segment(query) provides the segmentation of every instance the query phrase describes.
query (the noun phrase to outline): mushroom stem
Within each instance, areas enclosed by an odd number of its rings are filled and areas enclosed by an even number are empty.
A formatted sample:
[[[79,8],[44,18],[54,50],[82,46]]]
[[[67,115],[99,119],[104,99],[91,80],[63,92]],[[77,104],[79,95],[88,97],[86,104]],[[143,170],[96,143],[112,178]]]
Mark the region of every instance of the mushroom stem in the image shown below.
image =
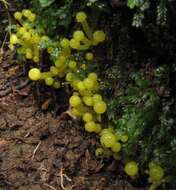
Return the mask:
[[[85,21],[81,22],[83,29],[90,40],[94,39],[93,38],[93,35],[89,25],[86,19]]]
[[[91,41],[86,37],[84,37],[82,41],[83,43],[88,45],[89,47],[91,45]]]
[[[49,77],[53,77],[53,74],[50,72],[43,72],[42,74],[41,72],[41,76],[40,79],[44,79]]]
[[[79,45],[81,46],[77,49],[80,50],[86,50],[91,46],[87,44],[82,44],[84,45]]]

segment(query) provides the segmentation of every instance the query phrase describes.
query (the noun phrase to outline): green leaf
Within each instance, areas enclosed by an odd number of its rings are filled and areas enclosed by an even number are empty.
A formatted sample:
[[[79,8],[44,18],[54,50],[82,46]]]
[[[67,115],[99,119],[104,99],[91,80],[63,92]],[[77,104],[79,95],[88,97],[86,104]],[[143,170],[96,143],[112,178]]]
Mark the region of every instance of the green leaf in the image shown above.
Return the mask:
[[[41,7],[47,7],[51,5],[55,0],[39,0],[39,1],[41,5]]]
[[[129,8],[134,9],[136,7],[134,6],[139,6],[139,1],[137,0],[128,0],[127,5]]]

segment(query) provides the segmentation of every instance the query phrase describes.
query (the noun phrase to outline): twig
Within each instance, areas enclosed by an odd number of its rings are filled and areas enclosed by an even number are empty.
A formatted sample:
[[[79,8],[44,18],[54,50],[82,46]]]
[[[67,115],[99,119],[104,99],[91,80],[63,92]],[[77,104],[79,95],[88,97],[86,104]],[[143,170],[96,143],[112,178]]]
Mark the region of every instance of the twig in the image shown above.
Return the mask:
[[[8,170],[13,171],[11,170],[17,167],[15,163],[14,165],[8,168],[2,169],[0,169],[0,172],[10,171]]]
[[[25,138],[29,137],[31,133],[32,132],[28,132],[24,137]]]
[[[4,50],[3,49],[8,35],[8,33],[6,33],[6,34],[3,41],[1,46],[0,49],[0,64],[2,62],[3,58]]]
[[[67,180],[67,181],[71,182],[73,180],[70,178],[65,174],[63,174],[63,178],[64,176]]]
[[[12,92],[13,92],[13,89],[10,87],[8,87],[8,88],[4,90],[0,90],[0,98],[4,97],[5,96],[6,96]],[[15,86],[15,90],[20,90],[26,86],[31,82],[27,79],[27,80],[22,83],[22,84]]]
[[[18,9],[0,9],[0,12],[13,12],[20,11]]]
[[[60,178],[60,185],[63,190],[73,190],[71,189],[75,186],[74,185],[70,187],[65,187],[64,184],[64,176],[70,183],[72,181],[67,175],[63,173],[63,169],[62,167],[59,174]]]
[[[12,92],[12,89],[10,88],[7,89],[2,91],[0,91],[0,98],[4,97],[5,96],[6,96]]]
[[[32,159],[33,160],[37,151],[41,144],[41,140],[36,147],[33,152]]]
[[[62,189],[65,190],[65,188],[63,184],[64,183],[63,178],[63,168],[61,168],[60,175],[60,184]]]
[[[15,85],[15,83],[17,83],[19,79],[19,78],[23,76],[23,72],[20,73],[14,77],[13,76],[5,82],[2,86],[1,88],[0,86],[0,91],[2,91],[13,85]]]
[[[43,184],[53,190],[57,190],[57,189],[50,185],[46,183]]]

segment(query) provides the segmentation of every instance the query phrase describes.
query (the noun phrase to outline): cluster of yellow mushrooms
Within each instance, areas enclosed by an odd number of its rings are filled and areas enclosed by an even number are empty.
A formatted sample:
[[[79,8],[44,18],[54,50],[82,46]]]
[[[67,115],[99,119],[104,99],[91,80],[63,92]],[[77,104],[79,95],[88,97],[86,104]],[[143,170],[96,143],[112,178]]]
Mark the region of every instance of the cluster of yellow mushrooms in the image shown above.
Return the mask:
[[[102,30],[92,31],[87,21],[87,16],[85,12],[78,12],[76,15],[76,21],[82,25],[82,30],[75,30],[71,39],[63,38],[53,46],[47,47],[47,51],[50,55],[54,50],[54,48],[58,46],[61,50],[59,54],[56,58],[52,59],[53,63],[50,67],[49,71],[45,72],[41,72],[39,68],[31,68],[28,76],[33,81],[44,81],[47,86],[51,86],[57,89],[61,87],[61,79],[65,78],[66,83],[70,85],[75,90],[69,100],[70,108],[70,113],[74,116],[83,120],[84,124],[85,130],[91,133],[99,134],[101,147],[96,149],[96,156],[108,157],[111,156],[118,160],[120,159],[120,153],[122,146],[122,144],[128,142],[128,136],[119,134],[111,127],[103,129],[101,118],[107,109],[107,105],[103,98],[99,92],[99,83],[97,74],[94,72],[90,72],[83,77],[79,75],[82,70],[86,70],[89,64],[93,64],[94,58],[94,54],[89,51],[91,47],[96,46],[100,43],[104,42],[106,38],[105,34]],[[11,34],[9,48],[14,49],[17,44],[17,52],[25,58],[31,60],[37,64],[40,60],[40,44],[46,42],[50,41],[50,38],[37,29],[35,24],[36,16],[30,9],[25,9],[20,12],[15,12],[14,17],[18,21],[16,33]],[[154,163],[150,163],[148,172],[149,174],[150,181],[154,187],[164,177],[164,171],[160,166]],[[134,161],[130,161],[125,164],[124,171],[131,177],[138,175],[138,163]],[[74,55],[75,51],[82,51],[84,56],[84,64],[76,60]]]

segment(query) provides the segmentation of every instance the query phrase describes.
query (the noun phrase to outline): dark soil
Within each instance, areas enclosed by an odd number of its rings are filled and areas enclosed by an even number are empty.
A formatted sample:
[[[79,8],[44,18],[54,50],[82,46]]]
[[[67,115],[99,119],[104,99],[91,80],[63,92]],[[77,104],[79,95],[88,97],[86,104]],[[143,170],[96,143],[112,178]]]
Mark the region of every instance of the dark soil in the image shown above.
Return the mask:
[[[95,157],[94,153],[95,149],[98,145],[95,136],[85,133],[81,125],[78,121],[75,121],[64,112],[59,115],[52,112],[48,109],[50,102],[47,98],[42,105],[38,104],[35,97],[32,92],[31,84],[24,85],[23,89],[16,90],[15,86],[21,84],[25,80],[23,76],[15,77],[17,73],[21,70],[15,63],[1,62],[0,73],[1,81],[0,86],[2,95],[5,90],[9,88],[8,83],[10,80],[10,94],[7,93],[0,97],[0,189],[11,190],[72,190],[127,190],[134,190],[137,188],[134,188],[126,182],[120,179],[120,175],[118,171],[118,165],[115,161],[111,160],[103,162]]]

